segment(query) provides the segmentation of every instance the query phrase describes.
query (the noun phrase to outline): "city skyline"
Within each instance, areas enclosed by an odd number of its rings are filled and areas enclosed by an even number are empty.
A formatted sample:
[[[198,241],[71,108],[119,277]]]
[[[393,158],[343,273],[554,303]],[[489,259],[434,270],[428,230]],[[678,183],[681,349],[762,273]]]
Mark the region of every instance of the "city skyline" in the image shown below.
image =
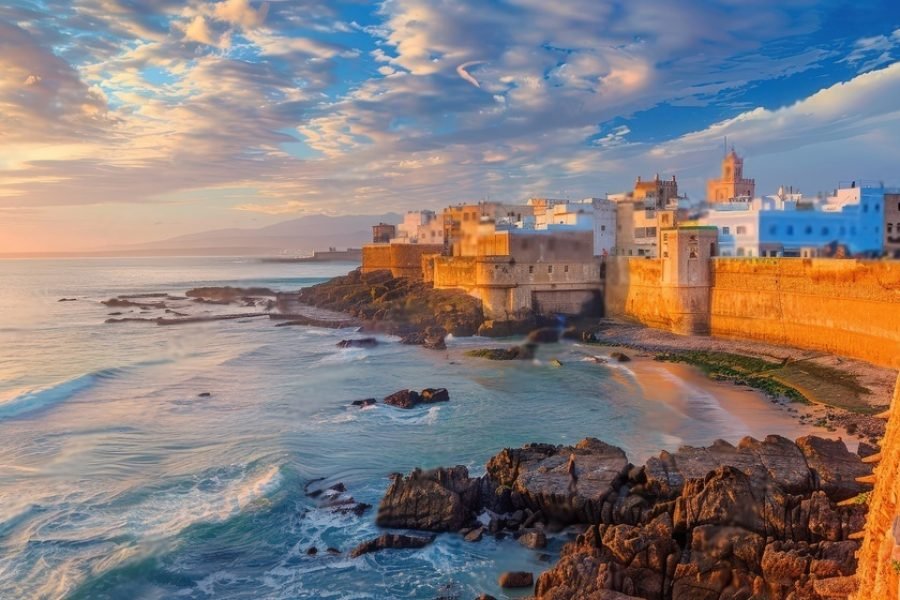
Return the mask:
[[[0,252],[65,251],[152,240],[219,227],[256,227],[307,214],[371,214],[485,199],[521,200],[530,196],[584,197],[629,189],[636,176],[678,176],[679,187],[696,200],[703,197],[706,180],[717,175],[724,137],[746,158],[745,175],[756,179],[758,196],[772,193],[788,184],[810,195],[835,188],[840,180],[869,179],[897,185],[900,76],[900,10],[887,1],[860,6],[814,2],[684,3],[677,8],[661,2],[623,3],[567,2],[552,6],[531,0],[467,3],[396,0],[374,4],[354,2],[142,1],[14,2],[0,11]]]

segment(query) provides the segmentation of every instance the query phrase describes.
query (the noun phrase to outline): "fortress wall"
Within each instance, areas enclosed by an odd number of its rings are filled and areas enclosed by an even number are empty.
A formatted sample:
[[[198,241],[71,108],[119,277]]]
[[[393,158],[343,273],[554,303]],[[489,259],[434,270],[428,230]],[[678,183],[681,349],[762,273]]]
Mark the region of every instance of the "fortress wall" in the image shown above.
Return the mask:
[[[900,262],[839,259],[767,258],[751,259],[720,259],[712,259],[709,292],[709,333],[720,337],[758,340],[776,344],[812,349],[857,358],[888,367],[900,368]],[[605,300],[606,314],[635,320],[651,327],[683,333],[699,330],[691,324],[699,318],[694,307],[702,305],[696,301],[705,293],[696,286],[662,285],[662,259],[630,258],[619,257],[608,260]]]
[[[864,261],[837,259],[762,258],[758,259],[713,259],[710,313],[710,331],[713,336],[761,340],[767,342],[811,349],[858,358],[881,365],[900,368],[900,263],[889,261]]]

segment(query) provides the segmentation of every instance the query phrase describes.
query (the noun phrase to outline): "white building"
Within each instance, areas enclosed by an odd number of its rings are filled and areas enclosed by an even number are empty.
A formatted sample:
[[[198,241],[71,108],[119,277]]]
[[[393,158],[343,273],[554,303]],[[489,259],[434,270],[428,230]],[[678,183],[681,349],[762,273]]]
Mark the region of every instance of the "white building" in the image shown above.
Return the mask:
[[[616,204],[604,198],[587,198],[579,201],[566,200],[536,199],[529,200],[529,206],[533,206],[535,210],[533,226],[537,230],[564,231],[591,231],[593,235],[593,254],[598,257],[612,254],[616,241]],[[527,228],[532,224],[527,221],[521,225]]]
[[[419,211],[408,211],[404,217],[403,222],[397,225],[396,237],[391,241],[399,243],[444,244],[444,224],[435,212],[430,210],[421,210]]]
[[[837,189],[833,195],[821,200],[805,202],[799,194],[779,194],[742,202],[738,201],[716,205],[697,221],[701,224],[718,226],[719,230],[719,247],[721,256],[816,256],[826,247],[835,243],[846,247],[851,254],[880,254],[883,248],[884,188],[879,185],[858,185],[854,182],[848,186]]]

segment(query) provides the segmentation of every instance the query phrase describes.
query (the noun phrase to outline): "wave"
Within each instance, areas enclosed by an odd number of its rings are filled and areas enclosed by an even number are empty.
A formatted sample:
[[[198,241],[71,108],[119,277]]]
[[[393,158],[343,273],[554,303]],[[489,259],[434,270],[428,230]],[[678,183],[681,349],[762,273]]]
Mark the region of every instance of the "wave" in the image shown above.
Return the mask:
[[[77,395],[93,388],[105,381],[119,378],[138,368],[156,366],[173,362],[173,358],[159,358],[145,361],[123,367],[115,367],[102,369],[89,373],[85,373],[51,385],[26,391],[0,403],[0,420],[18,417],[30,413],[55,406],[69,400]]]
[[[116,369],[110,369],[81,375],[53,385],[26,392],[0,404],[0,420],[17,417],[28,413],[51,407],[66,401],[78,394],[95,386],[104,378],[114,377]]]

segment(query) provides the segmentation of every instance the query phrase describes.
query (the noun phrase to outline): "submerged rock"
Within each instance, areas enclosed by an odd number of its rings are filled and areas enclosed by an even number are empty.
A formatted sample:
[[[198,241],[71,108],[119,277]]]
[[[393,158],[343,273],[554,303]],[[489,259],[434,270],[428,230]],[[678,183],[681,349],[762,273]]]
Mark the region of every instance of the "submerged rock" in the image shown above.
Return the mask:
[[[421,548],[433,542],[434,536],[424,537],[385,533],[377,538],[362,543],[352,550],[349,555],[352,558],[356,558],[365,554],[379,551],[387,549],[416,549]]]
[[[337,343],[337,346],[341,348],[370,348],[378,346],[378,340],[373,337],[365,337],[367,338],[351,339],[345,339]]]
[[[528,343],[520,346],[513,346],[506,348],[490,348],[469,350],[465,352],[466,356],[481,358],[485,358],[489,360],[526,360],[533,359],[535,355],[536,344],[532,343]]]
[[[351,402],[351,406],[356,406],[362,408],[367,406],[376,405],[376,398],[367,398],[365,399],[355,400]]]
[[[420,392],[406,389],[398,391],[384,398],[383,403],[403,409],[410,409],[422,404],[428,404],[440,402],[446,402],[450,399],[448,390],[445,388],[426,388]]]
[[[560,329],[553,327],[541,327],[543,328],[536,329],[530,332],[527,337],[527,341],[531,343],[555,343],[559,342],[560,336]]]

